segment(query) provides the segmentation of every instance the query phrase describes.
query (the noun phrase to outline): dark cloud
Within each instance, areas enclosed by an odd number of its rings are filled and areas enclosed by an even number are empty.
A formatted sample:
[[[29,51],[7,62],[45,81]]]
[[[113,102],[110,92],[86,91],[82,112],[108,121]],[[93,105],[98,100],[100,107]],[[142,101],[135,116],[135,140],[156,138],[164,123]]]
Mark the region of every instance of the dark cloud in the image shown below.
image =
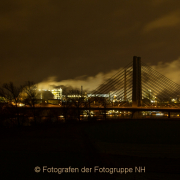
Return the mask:
[[[39,0],[35,1],[27,0],[26,1],[20,0],[15,1],[11,0],[1,1],[0,10],[0,27],[1,45],[0,52],[1,62],[0,81],[3,82],[13,81],[19,83],[29,80],[37,82],[51,76],[56,76],[59,81],[73,78],[84,75],[93,76],[100,72],[107,73],[113,69],[117,69],[124,66],[131,61],[133,55],[141,56],[144,62],[155,64],[159,61],[170,62],[179,57],[179,45],[180,39],[179,34],[180,28],[179,19],[180,21],[179,8],[180,2],[167,0],[161,1],[154,0],[150,1],[137,0],[137,1],[130,0],[106,1],[98,1],[94,0],[88,1],[79,1]]]

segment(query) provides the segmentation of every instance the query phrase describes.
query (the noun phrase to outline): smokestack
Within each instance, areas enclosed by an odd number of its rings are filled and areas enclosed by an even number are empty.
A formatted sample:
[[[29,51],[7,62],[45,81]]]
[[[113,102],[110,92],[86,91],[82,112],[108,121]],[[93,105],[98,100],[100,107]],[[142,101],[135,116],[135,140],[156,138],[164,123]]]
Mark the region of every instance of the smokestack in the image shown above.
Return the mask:
[[[83,90],[83,86],[81,86],[81,96],[82,98]]]

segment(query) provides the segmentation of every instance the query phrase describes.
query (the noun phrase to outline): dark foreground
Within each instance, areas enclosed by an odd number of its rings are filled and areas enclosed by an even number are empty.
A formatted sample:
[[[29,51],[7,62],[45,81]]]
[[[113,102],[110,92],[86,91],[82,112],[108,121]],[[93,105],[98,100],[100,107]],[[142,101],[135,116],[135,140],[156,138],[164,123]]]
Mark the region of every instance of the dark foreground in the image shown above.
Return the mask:
[[[0,160],[2,166],[0,170],[2,179],[8,179],[9,176],[12,179],[30,179],[34,180],[39,179],[115,179],[131,179],[144,180],[161,179],[165,180],[174,179],[180,179],[180,120],[119,120],[121,121],[103,122],[91,122],[62,124],[55,127],[51,126],[47,127],[26,127],[1,129],[1,137]],[[123,169],[118,173],[113,173],[112,168],[128,168],[125,171],[134,171],[124,174]],[[68,170],[59,169],[63,173],[53,172],[52,167],[57,171],[55,168],[68,168]],[[37,165],[42,170],[38,173],[34,170]],[[50,169],[43,172],[43,166]],[[82,173],[81,170],[86,167],[86,172]],[[102,172],[104,168],[107,172]],[[69,172],[70,169],[75,172]],[[71,168],[76,168],[76,171]]]

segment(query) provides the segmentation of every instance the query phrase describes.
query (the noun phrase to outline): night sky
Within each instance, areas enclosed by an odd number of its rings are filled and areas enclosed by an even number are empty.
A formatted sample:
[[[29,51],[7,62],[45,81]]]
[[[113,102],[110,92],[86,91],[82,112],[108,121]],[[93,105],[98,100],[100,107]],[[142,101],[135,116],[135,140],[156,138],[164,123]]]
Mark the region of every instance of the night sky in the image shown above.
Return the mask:
[[[56,77],[56,81],[66,81],[70,79],[84,79],[84,82],[90,78],[95,83],[95,77],[104,75],[125,66],[132,61],[133,56],[140,56],[143,62],[150,64],[175,81],[178,82],[177,78],[180,66],[180,1],[174,0],[116,0],[112,1],[102,0],[75,0],[68,0],[64,1],[56,0],[38,0],[34,1],[30,0],[6,0],[0,2],[0,33],[1,41],[0,56],[1,60],[0,73],[0,83],[12,81],[16,84],[21,84],[28,80],[36,82],[46,81],[50,77]]]

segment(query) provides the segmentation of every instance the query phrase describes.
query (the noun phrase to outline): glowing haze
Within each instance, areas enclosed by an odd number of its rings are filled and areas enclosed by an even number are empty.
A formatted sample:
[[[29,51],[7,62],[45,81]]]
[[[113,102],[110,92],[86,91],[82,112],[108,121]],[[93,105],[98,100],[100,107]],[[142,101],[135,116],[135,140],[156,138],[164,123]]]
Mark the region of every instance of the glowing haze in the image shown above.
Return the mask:
[[[110,72],[106,73],[101,72],[94,76],[91,76],[87,77],[86,75],[74,78],[75,79],[69,79],[60,81],[56,81],[56,77],[55,76],[47,78],[47,80],[45,80],[39,83],[38,86],[39,89],[51,89],[56,86],[64,86],[72,88],[79,89],[83,86],[83,90],[90,91],[94,90],[105,81],[110,78],[115,74],[123,68],[118,68],[120,69],[112,70]],[[169,63],[165,62],[167,63],[160,62],[156,65],[150,65],[151,67],[160,73],[164,75],[168,78],[175,82],[175,83],[180,84],[180,78],[179,80],[180,74],[180,58]]]
[[[55,86],[64,86],[73,88],[78,89],[80,89],[82,85],[83,86],[83,90],[90,91],[94,90],[95,89],[101,84],[105,81],[110,78],[117,72],[121,70],[123,68],[121,68],[117,70],[113,70],[107,73],[103,73],[101,72],[94,76],[87,77],[86,75],[78,77],[77,77],[74,79],[63,80],[58,82],[57,80],[56,82],[56,78],[55,76],[51,77],[44,81],[39,83],[38,86],[39,89],[52,89],[54,85]]]
[[[180,56],[178,59],[171,62],[165,62],[167,63],[160,62],[156,65],[150,67],[154,68],[157,71],[165,76],[171,80],[178,84],[180,84],[180,77],[179,79],[180,75]]]

